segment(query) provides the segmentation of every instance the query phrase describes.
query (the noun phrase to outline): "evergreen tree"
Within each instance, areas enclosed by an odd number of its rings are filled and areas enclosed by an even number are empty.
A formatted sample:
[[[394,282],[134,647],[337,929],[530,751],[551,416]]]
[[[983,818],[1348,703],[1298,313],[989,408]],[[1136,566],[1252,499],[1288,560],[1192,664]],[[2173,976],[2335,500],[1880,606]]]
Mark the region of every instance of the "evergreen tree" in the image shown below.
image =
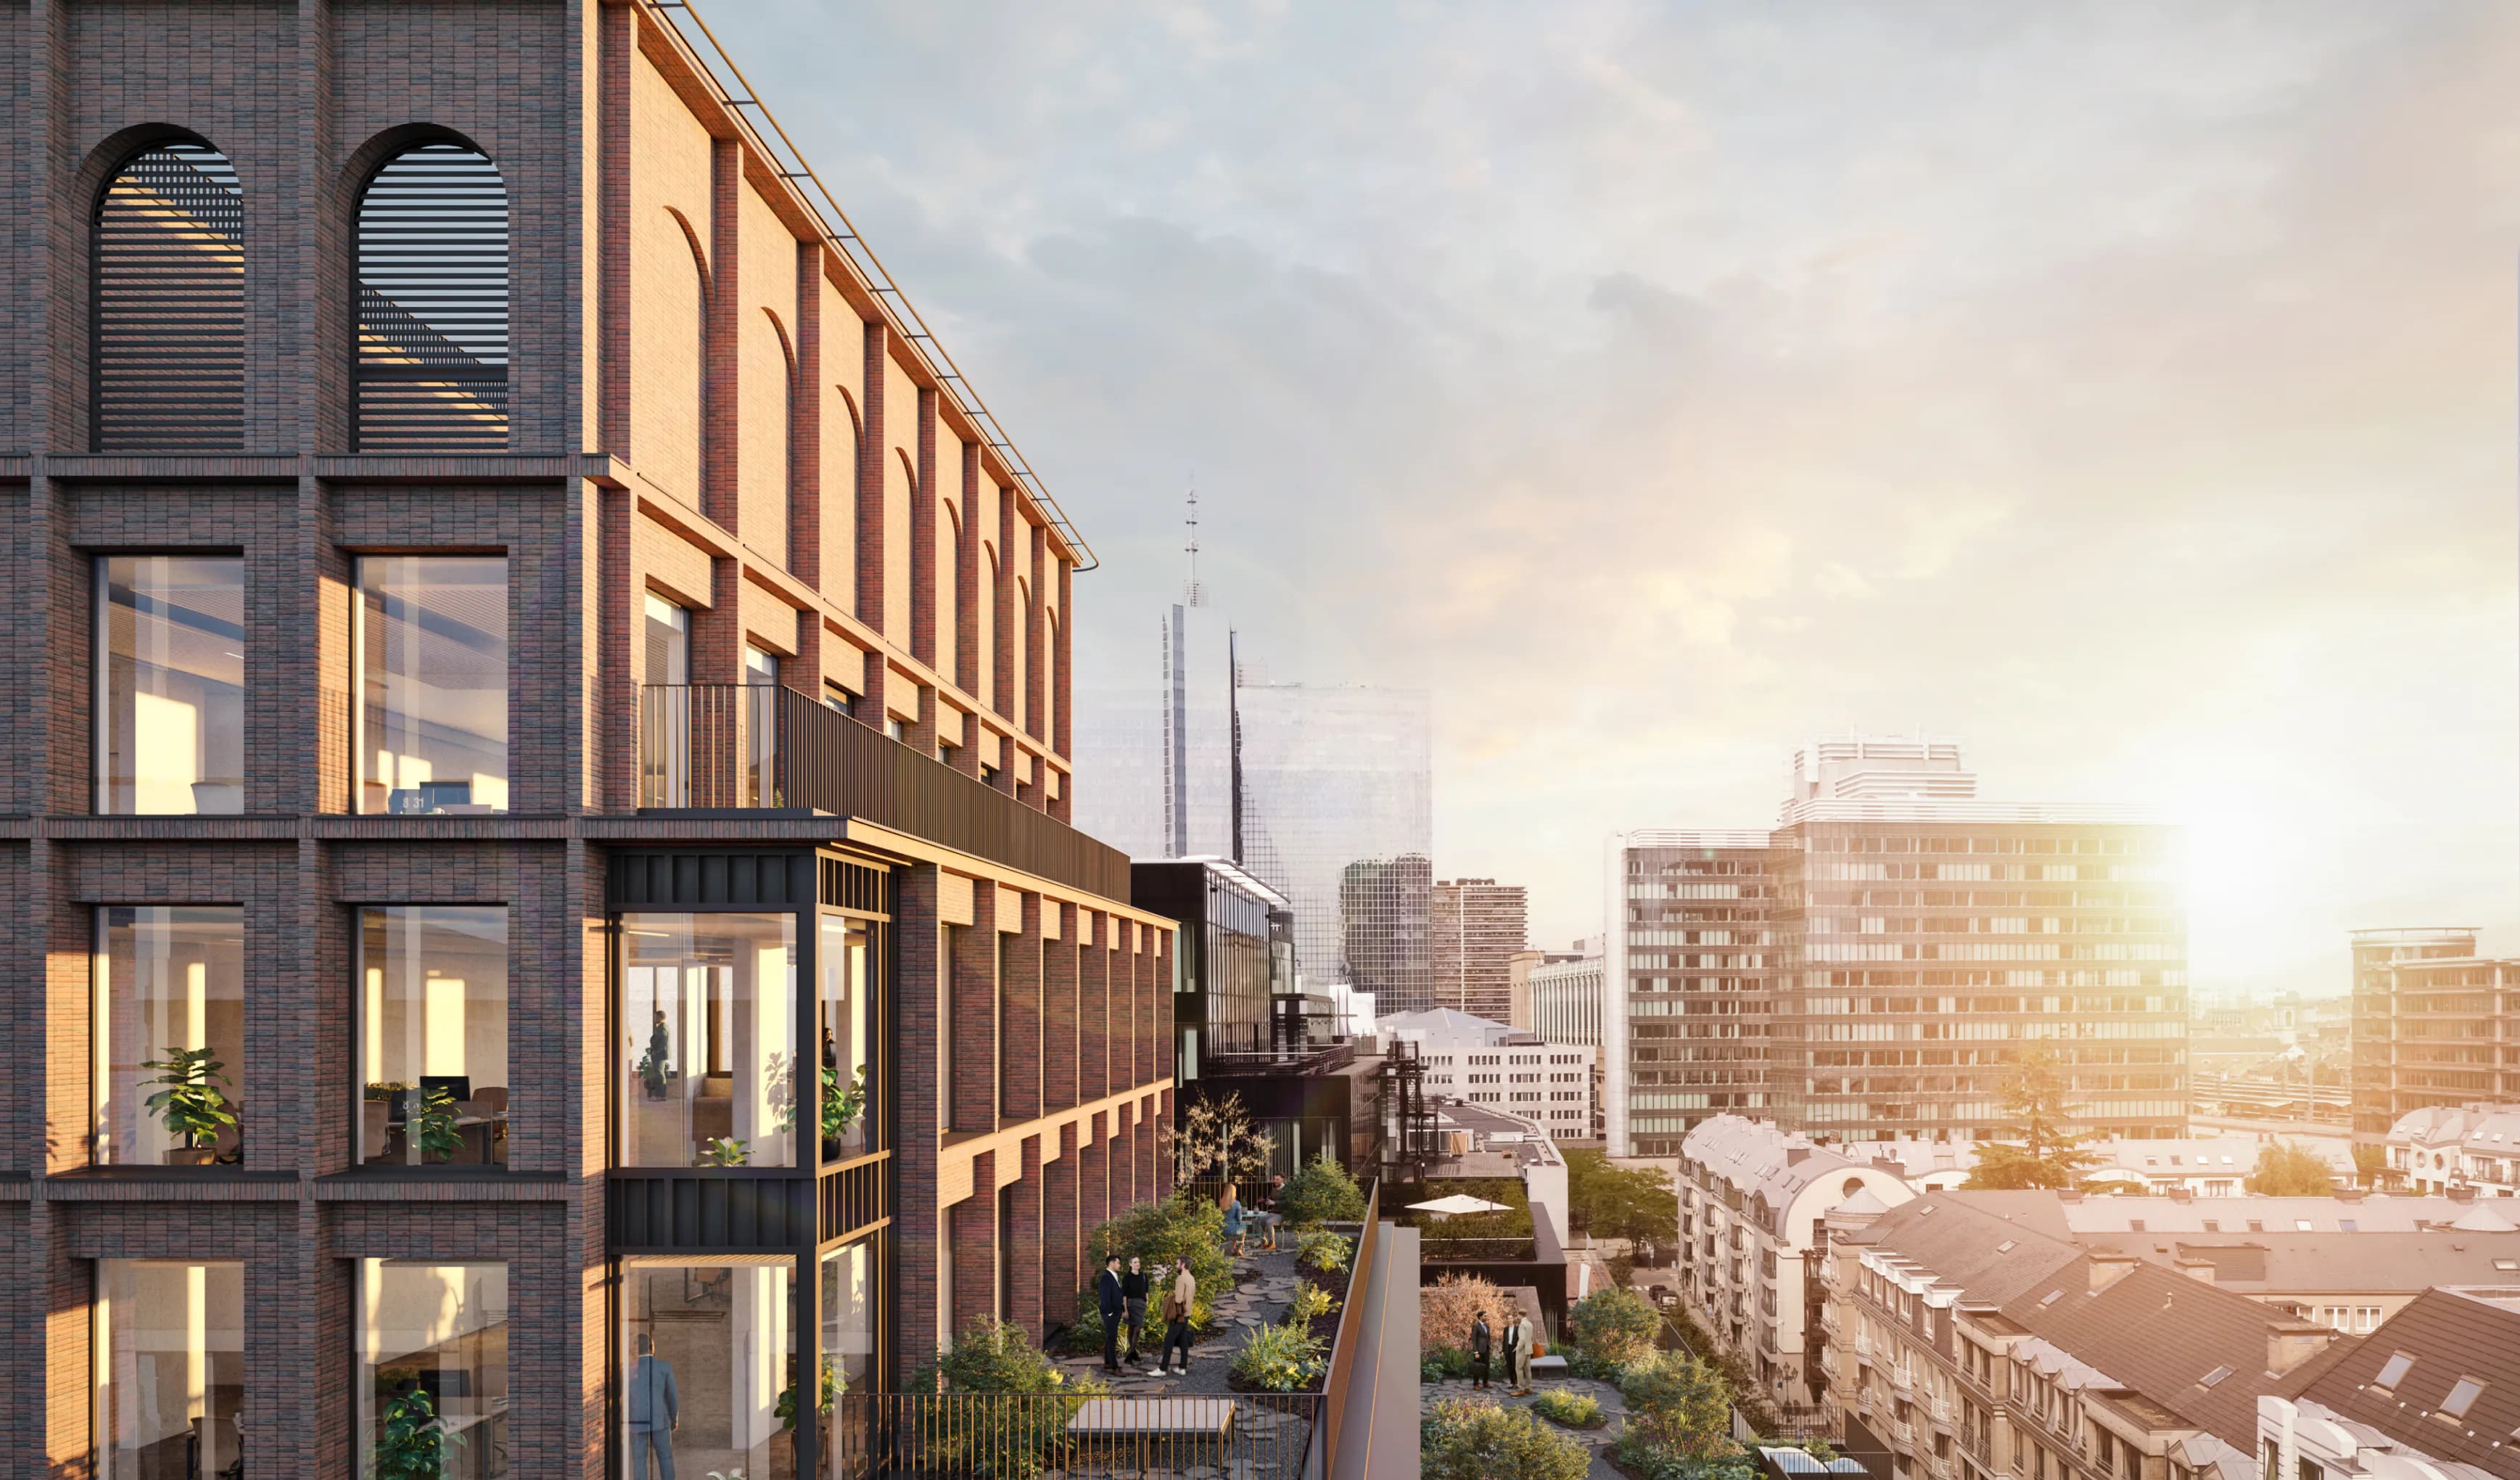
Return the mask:
[[[1974,1167],[1967,1188],[2073,1188],[2099,1157],[2085,1144],[2088,1138],[2067,1128],[2075,1110],[2069,1104],[2070,1081],[2044,1047],[2025,1052],[2002,1098],[2007,1122],[2000,1139],[1976,1146]]]

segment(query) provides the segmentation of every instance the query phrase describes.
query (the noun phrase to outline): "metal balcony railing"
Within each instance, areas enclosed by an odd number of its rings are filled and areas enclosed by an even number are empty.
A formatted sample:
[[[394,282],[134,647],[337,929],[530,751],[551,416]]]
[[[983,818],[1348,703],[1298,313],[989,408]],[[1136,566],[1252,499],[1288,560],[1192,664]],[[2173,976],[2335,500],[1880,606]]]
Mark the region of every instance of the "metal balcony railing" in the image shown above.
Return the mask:
[[[639,804],[645,809],[800,809],[858,819],[1116,900],[1129,898],[1129,867],[1126,855],[1027,805],[784,685],[717,685],[644,686],[640,710]]]

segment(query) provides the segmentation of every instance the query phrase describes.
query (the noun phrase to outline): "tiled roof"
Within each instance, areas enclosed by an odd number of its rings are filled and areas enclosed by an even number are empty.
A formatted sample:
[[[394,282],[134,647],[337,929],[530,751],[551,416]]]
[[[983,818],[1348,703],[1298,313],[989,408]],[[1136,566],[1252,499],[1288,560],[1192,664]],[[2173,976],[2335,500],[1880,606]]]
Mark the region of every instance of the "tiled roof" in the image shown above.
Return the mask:
[[[1854,1238],[1883,1253],[1894,1255],[1960,1290],[1964,1304],[2002,1306],[2027,1287],[2081,1258],[2076,1248],[2024,1228],[2013,1226],[1980,1208],[1954,1201],[1950,1194],[1928,1194],[1884,1213]]]
[[[2520,1280],[2500,1289],[2430,1289],[2343,1355],[2308,1368],[2292,1395],[2317,1401],[2348,1420],[2365,1424],[2440,1459],[2470,1463],[2507,1480],[2520,1480]],[[2483,1386],[2462,1417],[2454,1420],[2439,1413],[2443,1403],[2462,1377],[2482,1380]],[[2414,1360],[2386,1392],[2372,1385],[2393,1357],[2402,1354]]]
[[[2413,1291],[2436,1285],[2520,1281],[2520,1233],[2470,1233],[2454,1230],[2422,1233],[2292,1233],[2174,1234],[2092,1233],[2075,1240],[2092,1253],[2125,1253],[2171,1268],[2186,1259],[2213,1264],[2217,1285],[2252,1294]]]

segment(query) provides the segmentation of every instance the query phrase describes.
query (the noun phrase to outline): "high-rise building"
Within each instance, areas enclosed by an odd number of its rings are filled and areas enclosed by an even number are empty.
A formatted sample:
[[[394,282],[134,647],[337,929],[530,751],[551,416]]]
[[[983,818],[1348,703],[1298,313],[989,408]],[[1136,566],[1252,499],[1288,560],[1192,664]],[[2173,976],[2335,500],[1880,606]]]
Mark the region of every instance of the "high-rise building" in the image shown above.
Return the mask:
[[[2448,1043],[2425,1044],[2424,1040],[2461,1039],[2486,1051],[2485,1064],[2491,1066],[2495,994],[2488,979],[2477,992],[2444,999],[2426,992],[2420,1012],[2412,1000],[2401,1005],[2399,989],[2436,980],[2427,964],[2445,962],[2463,964],[2452,968],[2452,977],[2468,976],[2467,964],[2477,963],[2475,927],[2398,927],[2358,930],[2351,934],[2352,1119],[2358,1144],[2382,1145],[2398,1119],[2414,1109],[2491,1098],[2493,1089],[2449,1093],[2428,1078],[2443,1066],[2415,1063],[2452,1049]],[[2460,996],[2473,996],[2472,1010],[2439,1010],[2435,1005],[2450,1006]],[[2401,978],[2401,966],[2427,967]],[[2520,1043],[2520,1033],[2506,1029],[2505,1036]],[[2400,1074],[2403,1052],[2406,1075]]]
[[[682,5],[13,7],[15,71],[12,319],[0,403],[10,650],[0,786],[11,1044],[0,1109],[0,1473],[624,1475],[656,1441],[645,1403],[678,1371],[681,1473],[838,1475],[870,1413],[953,1329],[997,1314],[1037,1334],[1075,1312],[1092,1229],[1169,1184],[1152,1124],[1171,1110],[1172,921],[1132,906],[1126,857],[1069,826],[1071,581],[1093,553]]]
[[[1606,1136],[1607,1054],[1604,1028],[1604,1010],[1607,1000],[1600,941],[1587,938],[1572,952],[1528,952],[1518,962],[1517,969],[1527,972],[1528,1022],[1513,1024],[1538,1033],[1551,1042],[1587,1045],[1598,1050],[1591,1064],[1593,1124],[1586,1139],[1600,1143]]]
[[[2027,1051],[2046,1050],[2066,1073],[2083,1130],[2126,1139],[2183,1135],[2187,1113],[2185,934],[2179,831],[2122,808],[2012,806],[1979,801],[1956,742],[1860,740],[1821,742],[1797,753],[1792,795],[1771,833],[1632,833],[1612,841],[1606,971],[1616,1007],[1606,1017],[1607,1130],[1614,1154],[1676,1154],[1676,1138],[1712,1112],[1763,1110],[1784,1128],[1853,1140],[1909,1136],[1994,1137],[2003,1123],[1999,1097]]]
[[[1436,1005],[1494,1021],[1511,1022],[1511,962],[1525,946],[1528,911],[1527,890],[1521,885],[1499,885],[1494,879],[1436,880],[1430,900],[1431,991]]]
[[[1431,884],[1431,747],[1427,695],[1422,691],[1245,682],[1235,697],[1240,720],[1244,866],[1292,899],[1299,969],[1309,984],[1345,984],[1375,993],[1380,1013],[1424,1009],[1431,994],[1428,907]]]

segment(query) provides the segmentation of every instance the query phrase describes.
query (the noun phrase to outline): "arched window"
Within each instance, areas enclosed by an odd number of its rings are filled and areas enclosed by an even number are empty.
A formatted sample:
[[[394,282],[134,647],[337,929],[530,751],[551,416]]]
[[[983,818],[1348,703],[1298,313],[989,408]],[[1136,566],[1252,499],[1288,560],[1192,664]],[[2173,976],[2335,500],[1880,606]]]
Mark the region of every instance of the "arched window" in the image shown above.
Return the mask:
[[[357,218],[354,447],[362,452],[503,452],[508,445],[509,281],[508,207],[504,185],[493,161],[465,144],[437,140],[393,155],[371,176],[360,196]]]
[[[97,452],[237,452],[243,447],[245,271],[241,184],[229,159],[204,143],[169,140],[148,147],[117,169],[98,201],[92,244],[91,444]]]

